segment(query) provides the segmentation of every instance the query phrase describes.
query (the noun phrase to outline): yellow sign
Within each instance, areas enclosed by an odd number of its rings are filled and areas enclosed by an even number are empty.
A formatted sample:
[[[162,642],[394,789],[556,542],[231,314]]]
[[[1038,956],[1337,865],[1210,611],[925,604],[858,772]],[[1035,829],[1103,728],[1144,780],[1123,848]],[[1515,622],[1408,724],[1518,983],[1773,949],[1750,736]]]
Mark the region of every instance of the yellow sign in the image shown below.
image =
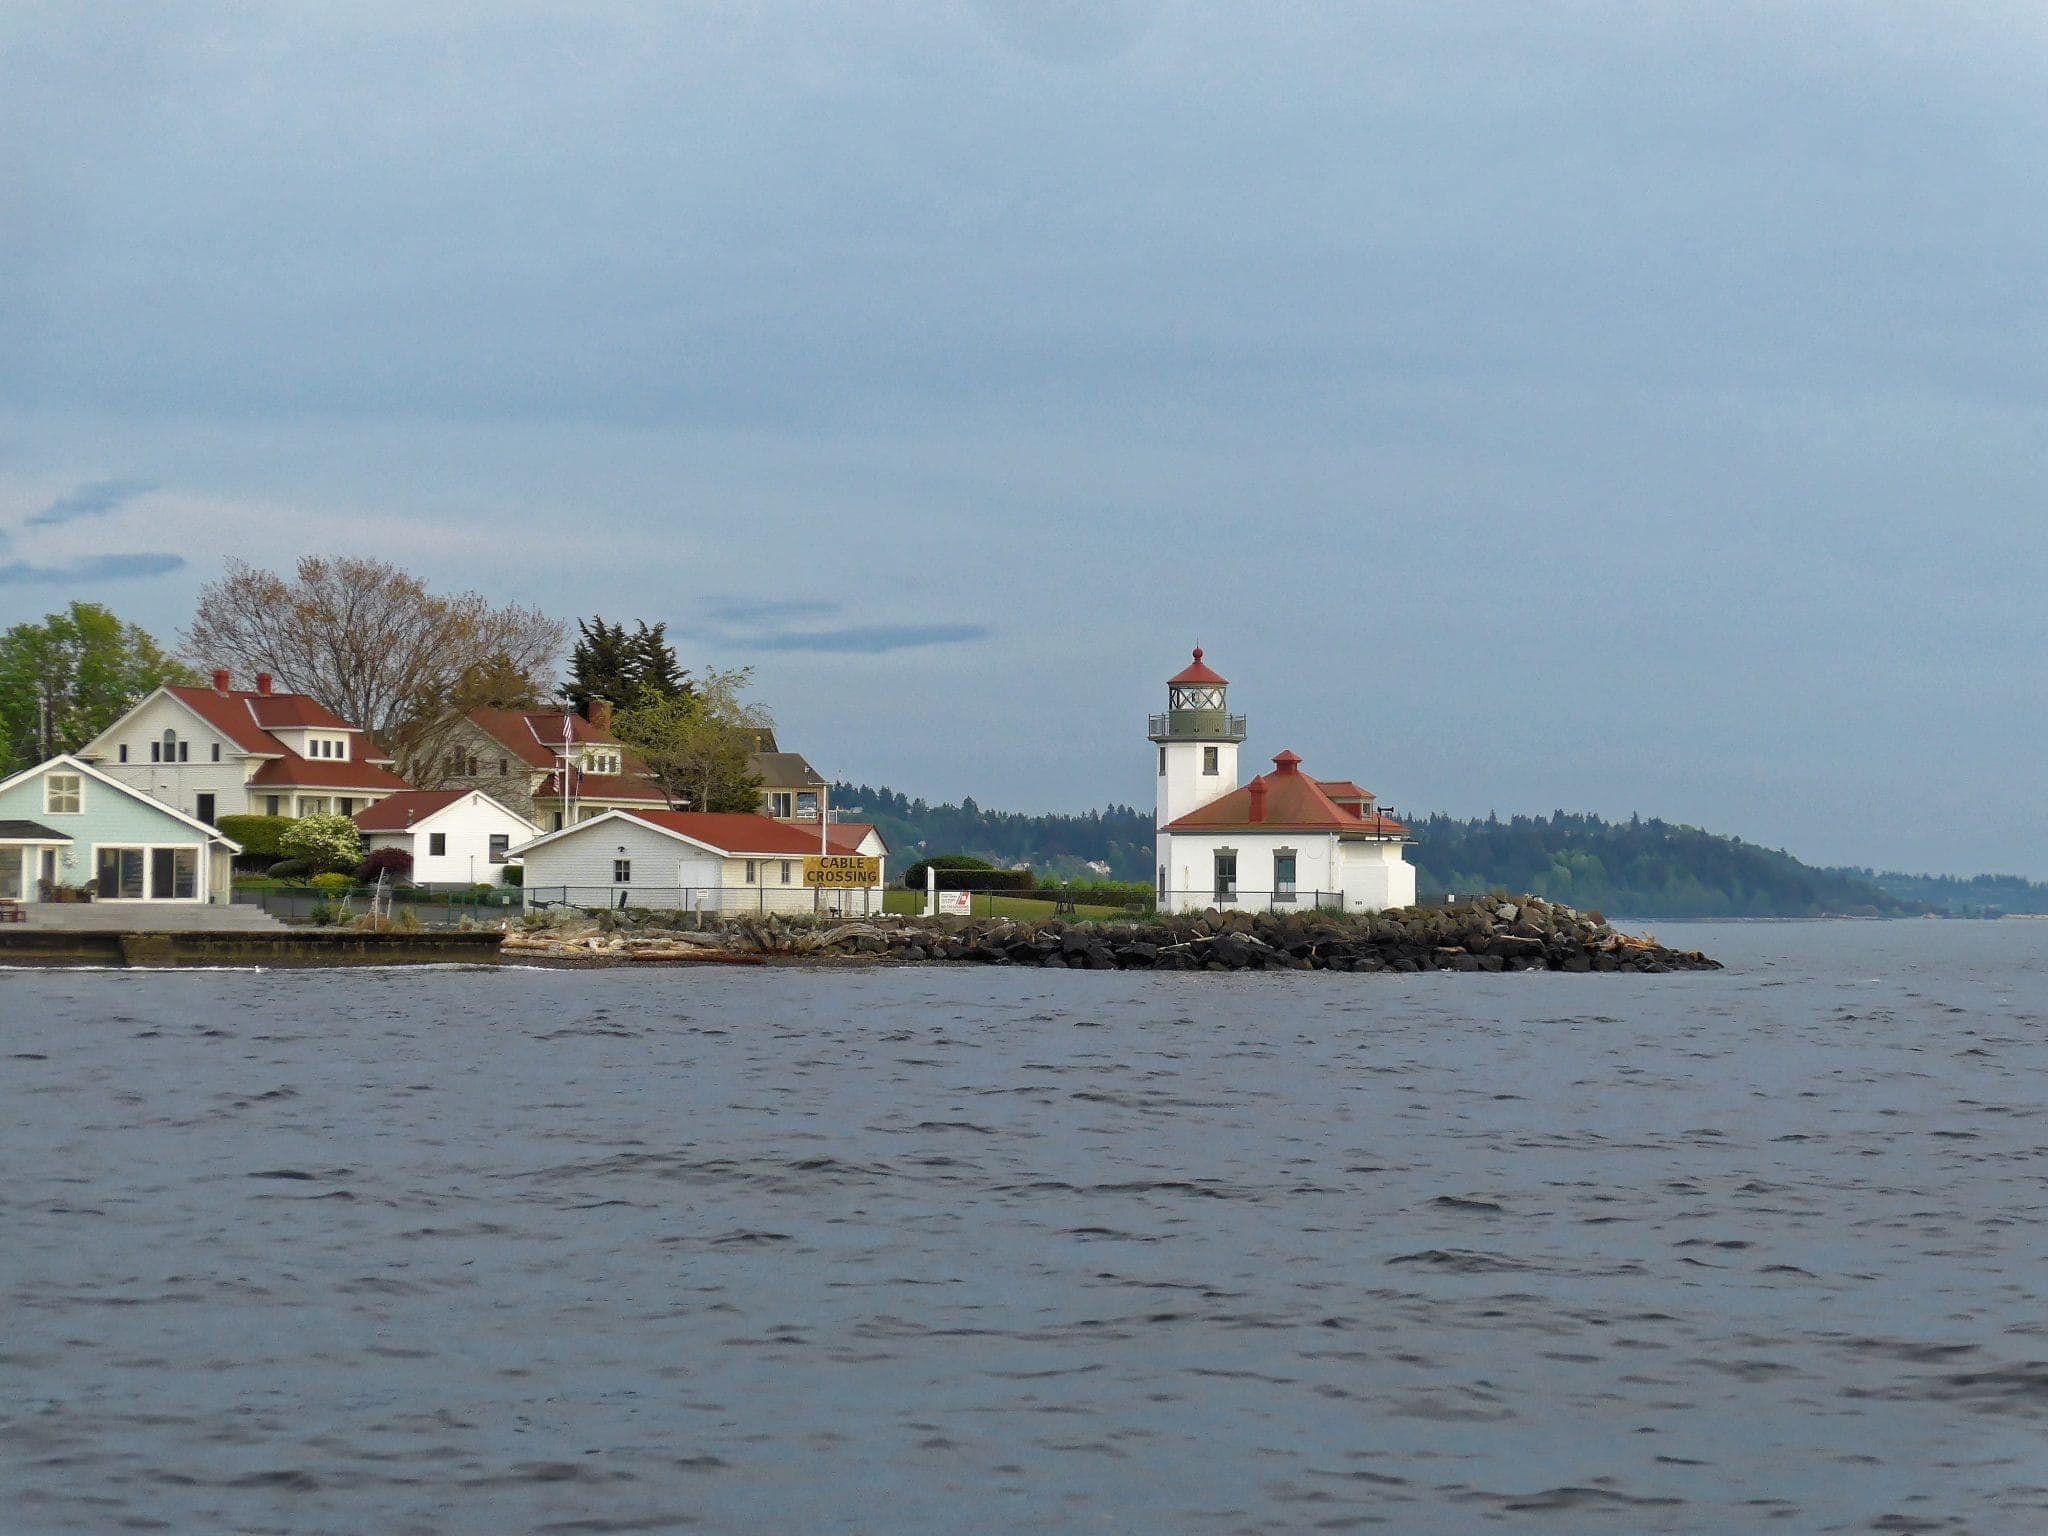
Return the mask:
[[[815,888],[868,888],[879,884],[881,879],[881,862],[879,858],[851,855],[813,855],[804,858],[804,886]]]

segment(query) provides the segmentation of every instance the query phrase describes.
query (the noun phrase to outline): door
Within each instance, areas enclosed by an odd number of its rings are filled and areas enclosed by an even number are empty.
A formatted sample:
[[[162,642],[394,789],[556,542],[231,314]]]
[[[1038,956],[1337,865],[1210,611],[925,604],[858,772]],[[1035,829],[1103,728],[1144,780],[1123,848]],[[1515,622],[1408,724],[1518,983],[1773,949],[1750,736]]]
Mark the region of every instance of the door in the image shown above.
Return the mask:
[[[56,849],[43,849],[41,856],[41,880],[53,886],[57,883],[58,863],[58,854]]]
[[[143,848],[102,847],[97,850],[95,874],[96,880],[96,900],[141,900],[145,894],[145,865]]]
[[[198,850],[188,847],[153,848],[150,852],[151,864],[149,894],[155,900],[191,900],[197,897],[197,870]]]
[[[0,847],[0,900],[24,900],[26,895],[26,883],[25,871],[29,854],[28,849]]]
[[[196,797],[196,819],[210,826],[216,824],[215,810],[216,796],[212,793],[199,793]]]

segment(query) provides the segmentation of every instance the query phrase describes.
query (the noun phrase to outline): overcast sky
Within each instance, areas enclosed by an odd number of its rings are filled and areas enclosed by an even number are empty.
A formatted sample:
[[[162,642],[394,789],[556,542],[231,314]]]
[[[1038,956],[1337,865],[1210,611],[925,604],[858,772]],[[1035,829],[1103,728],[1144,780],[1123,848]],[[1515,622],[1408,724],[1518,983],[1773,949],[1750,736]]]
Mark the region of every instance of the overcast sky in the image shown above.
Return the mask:
[[[550,612],[668,620],[688,665],[751,663],[787,740],[829,774],[1017,809],[1151,802],[1145,716],[1198,639],[1250,718],[1253,762],[1291,746],[1314,774],[1357,777],[1399,810],[1644,812],[1779,844],[1808,859],[2048,877],[2044,779],[2048,446],[2048,14],[2038,5],[1268,5],[1016,0],[938,6],[409,4],[0,8],[0,624],[90,597],[173,637],[225,554],[279,566],[306,552],[366,552]]]

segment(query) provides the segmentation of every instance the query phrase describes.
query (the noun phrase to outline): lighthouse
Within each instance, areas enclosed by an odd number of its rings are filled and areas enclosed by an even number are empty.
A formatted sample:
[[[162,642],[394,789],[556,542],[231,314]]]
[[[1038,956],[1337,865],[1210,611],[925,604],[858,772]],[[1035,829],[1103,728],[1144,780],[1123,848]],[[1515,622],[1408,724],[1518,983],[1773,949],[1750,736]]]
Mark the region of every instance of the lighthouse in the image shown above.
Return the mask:
[[[1156,818],[1157,886],[1163,903],[1169,888],[1169,824],[1237,789],[1238,749],[1247,734],[1244,716],[1227,713],[1227,680],[1206,664],[1201,646],[1194,647],[1190,664],[1168,680],[1168,710],[1151,716],[1149,736],[1157,752]]]
[[[1237,753],[1246,736],[1245,718],[1228,712],[1227,681],[1207,665],[1198,646],[1189,666],[1168,680],[1168,710],[1149,717],[1149,737],[1156,749],[1156,878],[1159,910],[1381,910],[1414,904],[1415,870],[1405,857],[1410,830],[1377,807],[1375,795],[1347,779],[1319,780],[1302,771],[1300,755],[1284,749],[1272,759],[1273,769],[1240,786]]]

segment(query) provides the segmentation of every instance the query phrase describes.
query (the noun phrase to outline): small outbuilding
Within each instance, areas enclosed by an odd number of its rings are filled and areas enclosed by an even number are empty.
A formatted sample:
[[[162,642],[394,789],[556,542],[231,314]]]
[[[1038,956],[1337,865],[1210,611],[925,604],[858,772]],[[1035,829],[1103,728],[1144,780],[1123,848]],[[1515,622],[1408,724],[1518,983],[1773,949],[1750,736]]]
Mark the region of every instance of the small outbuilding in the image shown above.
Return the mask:
[[[823,829],[793,825],[755,814],[614,810],[516,846],[510,852],[524,863],[525,903],[718,911],[881,911],[888,849],[874,826],[862,823],[829,824]],[[871,859],[872,878],[858,884],[810,885],[805,862],[822,857],[843,861],[853,856]]]
[[[67,887],[104,902],[166,902],[227,905],[230,901],[232,858],[241,848],[210,826],[108,775],[79,757],[61,755],[0,781],[0,899],[34,904]]]
[[[535,838],[540,827],[480,790],[460,788],[436,790],[407,790],[392,795],[354,816],[367,852],[392,847],[412,856],[411,882],[424,887],[502,885],[513,847]]]

